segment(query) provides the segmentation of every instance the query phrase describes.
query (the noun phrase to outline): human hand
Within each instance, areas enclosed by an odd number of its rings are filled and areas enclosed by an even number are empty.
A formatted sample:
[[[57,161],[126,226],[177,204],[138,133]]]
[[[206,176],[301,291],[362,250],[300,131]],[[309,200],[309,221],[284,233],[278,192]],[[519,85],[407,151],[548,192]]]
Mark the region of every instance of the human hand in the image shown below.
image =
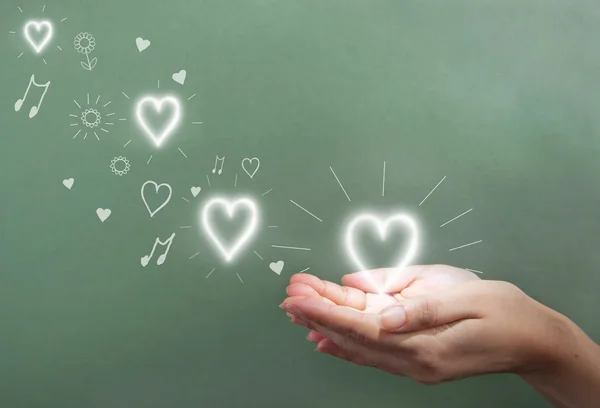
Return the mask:
[[[370,290],[366,279],[357,278],[357,273],[344,278],[345,287],[322,281],[310,276],[294,276],[288,290],[289,297],[282,303],[282,308],[292,315],[294,321],[313,330],[308,338],[318,343],[318,351],[365,366],[373,366],[392,374],[408,376],[422,383],[431,384],[485,373],[502,372],[523,373],[538,370],[553,362],[556,334],[562,323],[559,314],[534,301],[513,285],[503,282],[483,281],[463,270],[445,266],[406,268],[419,273],[407,272],[408,279],[399,279],[394,288],[395,301],[388,295],[380,295],[364,292]],[[386,274],[384,269],[374,274]]]
[[[389,294],[377,293],[377,289],[384,282],[388,282],[391,273],[397,273],[396,269],[382,269],[359,272],[346,275],[342,279],[344,287],[328,281],[324,281],[313,275],[301,273],[292,276],[290,283],[286,291],[291,298],[301,296],[320,299],[331,304],[349,307],[367,313],[377,313],[386,307],[408,298],[436,292],[467,281],[480,280],[476,275],[466,270],[443,265],[424,265],[422,266],[411,266],[404,268],[399,276],[391,283]],[[317,343],[324,337],[315,331],[311,331],[308,336],[309,340]],[[295,324],[304,325],[301,321],[288,312],[288,315]]]

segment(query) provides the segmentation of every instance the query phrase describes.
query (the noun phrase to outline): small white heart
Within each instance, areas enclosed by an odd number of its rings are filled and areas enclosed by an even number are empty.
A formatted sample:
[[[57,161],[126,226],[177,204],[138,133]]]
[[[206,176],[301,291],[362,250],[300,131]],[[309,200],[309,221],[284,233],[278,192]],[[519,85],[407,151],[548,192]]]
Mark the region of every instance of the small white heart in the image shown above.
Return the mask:
[[[100,220],[103,222],[111,215],[111,211],[110,209],[106,209],[98,208],[96,211],[96,213]]]
[[[142,38],[143,37],[139,37],[137,38],[136,39],[136,45],[140,53],[141,52],[143,51],[151,45],[150,41]]]
[[[72,178],[68,178],[70,179],[66,179],[62,182],[65,187],[70,190],[72,187],[74,183],[74,179]]]
[[[147,256],[145,256],[141,258],[141,264],[143,267],[147,266],[149,262],[149,257]]]
[[[172,75],[172,79],[176,82],[182,85],[184,84],[186,77],[187,73],[186,70],[181,70],[177,73],[175,73]]]
[[[272,271],[279,275],[280,275],[282,271],[284,266],[284,262],[281,260],[277,262],[271,262],[269,266]]]
[[[201,192],[201,187],[193,187],[191,188],[191,192],[194,198],[195,197]]]
[[[244,158],[242,161],[242,167],[243,169],[250,178],[253,178],[257,171],[258,171],[260,164],[260,160],[256,157],[252,157],[254,158]],[[253,166],[255,162],[256,163],[254,169],[249,168],[248,170],[247,165]]]

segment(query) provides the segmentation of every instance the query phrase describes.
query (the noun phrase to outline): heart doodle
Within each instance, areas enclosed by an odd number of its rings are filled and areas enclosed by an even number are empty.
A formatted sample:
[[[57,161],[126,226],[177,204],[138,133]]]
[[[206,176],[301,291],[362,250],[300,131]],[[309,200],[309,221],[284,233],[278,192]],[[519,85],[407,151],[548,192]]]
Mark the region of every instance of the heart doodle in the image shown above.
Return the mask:
[[[171,198],[172,194],[172,189],[170,185],[166,183],[158,184],[153,181],[147,181],[142,185],[141,190],[141,196],[144,203],[151,217],[152,217],[159,211],[168,204]],[[145,195],[145,187],[150,184],[154,185],[155,189],[155,194],[158,194],[160,187],[166,187],[169,192],[168,196],[163,203],[154,210],[151,210],[147,202]]]
[[[144,39],[141,37],[137,37],[136,40],[136,45],[140,53],[141,52],[143,51],[150,46],[151,42],[148,40]]]
[[[62,182],[65,187],[70,190],[72,187],[74,183],[74,179],[72,178],[68,178],[70,179],[64,179],[63,182]]]
[[[252,158],[244,158],[242,161],[242,167],[243,169],[250,178],[253,178],[257,171],[258,171],[260,164],[260,160],[256,157]],[[252,170],[254,171],[249,171],[246,167],[247,165],[251,166],[255,161],[256,163],[256,167]]]
[[[258,220],[258,211],[254,202],[247,198],[243,198],[233,201],[221,198],[214,198],[204,205],[201,216],[201,226],[207,235],[213,242],[224,258],[229,263],[233,258],[251,238],[257,228]],[[228,246],[218,237],[211,222],[211,212],[218,208],[224,209],[230,220],[238,208],[244,208],[245,206],[250,212],[250,220],[246,226],[241,232],[239,236]]]
[[[24,29],[24,35],[26,39],[32,46],[37,53],[41,52],[51,40],[53,33],[52,24],[47,20],[38,21],[32,20],[25,24]],[[40,34],[43,28],[47,28],[45,35],[37,42],[32,36],[32,31],[35,29]]]
[[[201,191],[201,187],[199,187],[193,186],[195,187],[191,187],[191,189],[190,189],[193,196],[193,197],[197,197],[197,196]]]
[[[109,209],[98,208],[96,211],[96,213],[102,223],[103,222],[111,215],[111,210]]]
[[[361,271],[367,271],[368,269],[360,258],[356,250],[355,239],[356,227],[361,224],[371,224],[376,227],[382,241],[386,240],[388,229],[394,223],[402,224],[408,229],[410,234],[408,247],[405,253],[400,256],[394,267],[398,271],[389,275],[387,281],[383,283],[383,287],[376,283],[372,278],[370,274],[367,275],[372,285],[378,289],[381,293],[385,293],[389,286],[405,266],[412,262],[416,254],[418,247],[419,235],[417,226],[414,220],[409,216],[405,214],[396,214],[384,220],[374,215],[364,214],[353,219],[348,225],[346,231],[345,240],[346,248],[350,258],[359,269]]]
[[[275,262],[271,262],[269,266],[272,271],[279,275],[280,275],[282,271],[284,266],[284,262],[280,260],[281,261]]]
[[[172,76],[172,79],[176,82],[182,85],[183,85],[186,79],[187,72],[183,69],[176,73],[175,72]]]
[[[136,117],[141,127],[144,131],[155,144],[158,147],[169,137],[178,126],[181,114],[179,100],[171,96],[157,97],[149,96],[143,98],[137,103],[136,110]],[[151,129],[144,113],[146,106],[153,108],[156,113],[160,113],[165,106],[171,106],[173,110],[162,131],[158,131]]]

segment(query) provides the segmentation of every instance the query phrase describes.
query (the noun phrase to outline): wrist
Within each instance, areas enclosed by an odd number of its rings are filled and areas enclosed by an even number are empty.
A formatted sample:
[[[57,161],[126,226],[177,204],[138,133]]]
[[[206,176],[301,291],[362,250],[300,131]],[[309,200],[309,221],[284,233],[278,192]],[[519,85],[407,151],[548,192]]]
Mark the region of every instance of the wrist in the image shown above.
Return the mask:
[[[568,318],[548,308],[548,319],[543,322],[547,329],[537,333],[539,341],[538,350],[540,356],[530,369],[517,374],[554,404],[559,407],[576,407],[580,408],[596,406],[600,397],[600,347],[595,343],[578,327]]]

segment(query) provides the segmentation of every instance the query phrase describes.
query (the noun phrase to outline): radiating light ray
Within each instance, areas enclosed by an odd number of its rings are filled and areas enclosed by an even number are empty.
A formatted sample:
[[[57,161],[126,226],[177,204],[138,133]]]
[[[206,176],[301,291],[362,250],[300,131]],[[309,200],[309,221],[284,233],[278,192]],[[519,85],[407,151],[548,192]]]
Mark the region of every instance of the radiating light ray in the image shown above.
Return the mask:
[[[438,183],[421,202],[419,205],[420,207],[427,199],[437,188],[446,178],[446,176],[444,176]]]

